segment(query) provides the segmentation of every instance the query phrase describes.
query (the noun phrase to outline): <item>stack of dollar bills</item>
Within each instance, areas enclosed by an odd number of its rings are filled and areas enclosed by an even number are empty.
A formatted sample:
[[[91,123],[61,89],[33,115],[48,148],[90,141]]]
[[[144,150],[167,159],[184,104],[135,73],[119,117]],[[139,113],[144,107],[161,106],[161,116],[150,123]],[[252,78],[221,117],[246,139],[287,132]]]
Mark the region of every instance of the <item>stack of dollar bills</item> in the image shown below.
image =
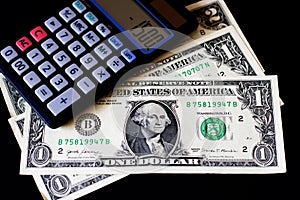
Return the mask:
[[[33,176],[39,190],[45,199],[76,199],[132,174],[161,173],[269,174],[286,172],[286,166],[280,108],[283,104],[279,95],[277,75],[265,75],[263,67],[258,60],[227,6],[223,0],[203,0],[186,7],[198,18],[199,28],[189,35],[190,39],[155,60],[128,72],[119,82],[110,94],[100,99],[91,107],[77,115],[68,123],[57,129],[48,128],[39,117],[5,78],[1,76],[1,90],[11,117],[9,122],[21,149],[20,174]],[[145,133],[146,128],[158,133],[158,141],[164,148],[160,149],[150,145]]]

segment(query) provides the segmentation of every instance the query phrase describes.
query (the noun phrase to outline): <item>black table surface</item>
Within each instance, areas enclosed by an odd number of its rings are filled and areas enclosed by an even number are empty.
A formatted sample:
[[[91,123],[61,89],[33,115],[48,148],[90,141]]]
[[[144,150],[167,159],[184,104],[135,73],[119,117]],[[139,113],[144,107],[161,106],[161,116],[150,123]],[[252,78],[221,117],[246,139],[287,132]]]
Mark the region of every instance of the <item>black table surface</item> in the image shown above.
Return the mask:
[[[293,6],[286,7],[282,4],[269,2],[254,1],[246,0],[225,0],[226,3],[258,58],[264,67],[266,75],[278,75],[279,87],[280,96],[284,103],[281,109],[287,166],[287,172],[282,174],[210,174],[154,174],[130,175],[125,178],[115,182],[80,198],[81,200],[108,199],[124,198],[129,199],[141,199],[145,197],[162,199],[185,198],[193,199],[210,198],[215,199],[219,198],[242,199],[270,199],[282,195],[292,194],[294,190],[289,186],[292,182],[297,183],[297,180],[292,181],[295,176],[292,168],[293,164],[290,154],[292,150],[288,144],[292,136],[299,134],[296,128],[292,131],[293,126],[299,127],[299,125],[290,123],[293,117],[297,113],[290,103],[291,96],[295,88],[288,85],[296,83],[297,79],[292,79],[292,75],[297,75],[293,70],[299,66],[287,62],[291,60],[297,60],[290,57],[290,51],[294,51],[288,45],[294,40],[291,34],[291,26],[288,25],[293,18],[289,14]],[[21,152],[8,122],[9,113],[2,95],[0,95],[0,133],[1,131],[0,147],[2,179],[1,193],[10,199],[28,199],[37,200],[42,198],[32,176],[19,175]],[[194,0],[184,0],[188,3],[197,1]],[[293,26],[297,26],[296,22]]]

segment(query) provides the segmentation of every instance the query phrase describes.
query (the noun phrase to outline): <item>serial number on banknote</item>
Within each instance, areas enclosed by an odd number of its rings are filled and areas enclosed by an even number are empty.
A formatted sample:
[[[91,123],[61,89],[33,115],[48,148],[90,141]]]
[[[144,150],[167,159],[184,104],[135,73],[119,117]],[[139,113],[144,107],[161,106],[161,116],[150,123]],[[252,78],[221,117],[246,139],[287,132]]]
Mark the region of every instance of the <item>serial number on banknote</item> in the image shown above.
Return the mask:
[[[238,105],[239,104],[235,101],[187,101],[186,103],[186,107],[189,108],[201,108],[199,107],[205,108],[209,108],[226,107],[237,107]]]
[[[81,139],[75,138],[77,139],[71,138],[67,138],[69,139],[58,139],[58,145],[66,145],[73,146],[90,145],[107,145],[111,143],[110,139]]]
[[[194,75],[198,73],[203,72],[201,71],[205,69],[203,68],[208,68],[212,66],[207,62],[206,63],[202,63],[197,65],[198,66],[188,68],[184,70],[177,75],[180,77],[186,77]]]

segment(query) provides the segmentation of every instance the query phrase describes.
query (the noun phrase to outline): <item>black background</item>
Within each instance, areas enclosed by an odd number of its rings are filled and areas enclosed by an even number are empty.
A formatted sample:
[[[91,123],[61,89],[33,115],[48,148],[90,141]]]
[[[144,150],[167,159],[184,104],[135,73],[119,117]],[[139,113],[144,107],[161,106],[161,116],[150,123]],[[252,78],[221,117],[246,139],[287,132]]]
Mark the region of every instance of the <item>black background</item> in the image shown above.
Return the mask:
[[[266,75],[278,75],[280,96],[284,103],[281,109],[283,128],[287,166],[287,172],[280,174],[163,174],[154,174],[130,175],[125,178],[115,182],[89,194],[80,198],[81,200],[108,199],[124,198],[129,199],[158,198],[165,199],[181,198],[198,199],[206,197],[213,199],[221,198],[240,199],[271,199],[283,195],[294,196],[292,187],[290,185],[294,182],[297,186],[297,180],[291,180],[296,178],[292,169],[296,159],[291,159],[292,147],[290,142],[298,132],[296,128],[292,131],[292,128],[299,125],[290,123],[294,112],[297,116],[295,109],[289,100],[294,94],[294,88],[289,88],[293,83],[295,87],[297,79],[292,78],[294,71],[297,66],[288,62],[295,59],[290,54],[293,50],[288,46],[290,42],[294,40],[292,35],[293,27],[297,24],[291,24],[292,16],[290,15],[292,6],[285,6],[283,1],[281,4],[269,2],[254,1],[246,0],[225,0],[226,3],[258,58],[264,67]],[[0,123],[0,131],[1,137],[0,142],[1,170],[2,174],[1,195],[5,196],[10,199],[16,199],[20,198],[37,200],[42,198],[32,177],[32,176],[19,175],[20,157],[21,152],[7,120],[10,117],[2,95],[1,94],[0,101],[1,116]],[[187,2],[193,2],[193,0],[184,0]]]

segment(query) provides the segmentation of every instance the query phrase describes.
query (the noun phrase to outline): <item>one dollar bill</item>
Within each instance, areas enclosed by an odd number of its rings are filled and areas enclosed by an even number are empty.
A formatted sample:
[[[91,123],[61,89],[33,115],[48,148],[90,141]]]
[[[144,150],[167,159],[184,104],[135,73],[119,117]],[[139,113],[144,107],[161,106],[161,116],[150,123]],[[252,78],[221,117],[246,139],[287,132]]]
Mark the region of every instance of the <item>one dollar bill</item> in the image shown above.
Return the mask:
[[[195,79],[185,79],[165,76],[163,77],[136,77],[129,80],[121,81],[109,96],[100,99],[96,105],[75,117],[71,122],[57,129],[51,129],[47,127],[35,112],[29,112],[25,120],[30,120],[24,134],[24,148],[22,155],[20,170],[20,174],[49,173],[106,173],[112,174],[125,173],[131,174],[137,173],[285,173],[285,158],[279,99],[277,76],[254,76]]]

